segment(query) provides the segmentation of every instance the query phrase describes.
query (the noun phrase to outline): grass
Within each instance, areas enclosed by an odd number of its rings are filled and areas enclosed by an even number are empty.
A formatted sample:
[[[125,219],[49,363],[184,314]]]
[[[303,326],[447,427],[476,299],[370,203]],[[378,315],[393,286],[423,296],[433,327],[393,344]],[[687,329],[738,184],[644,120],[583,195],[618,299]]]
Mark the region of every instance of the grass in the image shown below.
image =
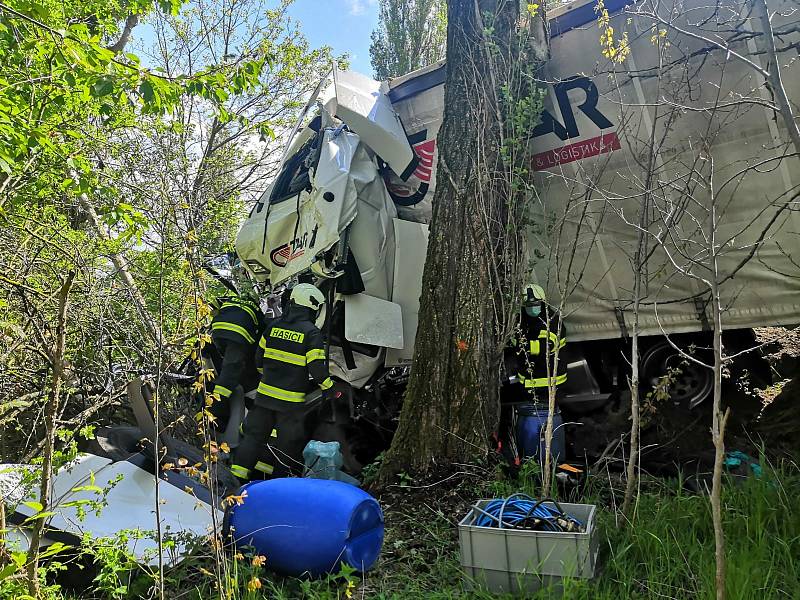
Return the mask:
[[[599,576],[590,582],[574,580],[566,582],[563,598],[579,600],[612,600],[642,598],[710,599],[715,597],[715,570],[713,529],[707,497],[685,493],[680,482],[651,480],[640,497],[633,527],[622,527],[611,510],[600,510],[601,555]],[[767,471],[762,478],[728,482],[724,495],[728,566],[727,587],[729,600],[800,599],[800,474],[795,470]],[[461,580],[454,524],[463,514],[438,514],[432,506],[412,505],[400,515],[397,524],[389,523],[386,546],[411,547],[399,557],[389,560],[367,575],[360,590],[365,598],[396,600],[411,598],[447,599],[456,598],[498,598],[485,592],[465,590]],[[606,505],[613,494],[606,482],[596,482],[585,501]],[[535,491],[530,484],[494,483],[492,492]],[[330,582],[322,582],[308,591],[321,591],[319,598],[330,598]],[[553,591],[544,589],[535,598],[550,598]],[[416,533],[411,543],[405,535],[409,530]]]
[[[455,523],[462,517],[471,501],[488,494],[501,495],[517,491],[535,492],[533,477],[514,482],[467,476],[457,484],[422,489],[396,488],[381,498],[387,521],[386,539],[380,563],[362,579],[351,573],[316,581],[276,577],[246,558],[232,559],[237,600],[252,600],[259,598],[328,600],[350,598],[371,598],[381,600],[478,598],[499,598],[484,591],[466,589],[460,573]],[[601,551],[598,577],[591,581],[566,580],[563,598],[579,600],[660,599],[714,599],[714,541],[708,498],[684,492],[680,481],[644,480],[633,526],[623,527],[611,507],[620,494],[621,483],[598,477],[586,493],[584,501],[598,504]],[[724,493],[728,599],[733,600],[800,599],[800,471],[794,466],[780,469],[765,469],[762,479],[728,480]],[[202,573],[203,559],[197,558],[169,574],[168,596],[171,600],[216,598],[217,594],[209,576]],[[146,598],[148,585],[141,581],[130,586],[127,597],[135,597],[135,589]],[[552,598],[552,590],[542,590],[535,598]],[[95,598],[103,595],[85,593],[73,598]],[[254,587],[254,577],[262,587]]]

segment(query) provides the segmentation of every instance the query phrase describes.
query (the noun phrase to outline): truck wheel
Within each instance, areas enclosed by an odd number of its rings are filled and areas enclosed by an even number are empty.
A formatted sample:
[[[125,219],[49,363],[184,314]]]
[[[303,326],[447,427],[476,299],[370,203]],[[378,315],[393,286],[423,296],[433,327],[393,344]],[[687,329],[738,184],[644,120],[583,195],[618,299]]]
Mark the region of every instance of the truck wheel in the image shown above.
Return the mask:
[[[655,388],[667,374],[672,373],[672,381],[668,389],[669,399],[675,403],[694,408],[710,396],[713,389],[713,376],[711,371],[682,356],[674,347],[664,340],[657,343],[646,351],[641,360],[642,380],[647,392]]]

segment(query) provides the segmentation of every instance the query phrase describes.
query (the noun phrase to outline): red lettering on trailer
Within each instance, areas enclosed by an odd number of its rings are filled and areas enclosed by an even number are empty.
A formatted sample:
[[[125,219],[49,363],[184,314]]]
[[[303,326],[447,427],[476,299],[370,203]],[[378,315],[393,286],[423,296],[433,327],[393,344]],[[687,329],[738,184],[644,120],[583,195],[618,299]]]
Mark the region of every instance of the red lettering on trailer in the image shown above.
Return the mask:
[[[612,132],[590,139],[581,141],[548,151],[533,155],[533,163],[534,171],[549,169],[561,164],[564,164],[620,149],[620,142],[616,132]]]
[[[423,182],[430,182],[432,173],[433,162],[436,140],[432,139],[418,143],[413,146],[414,151],[420,160],[418,167],[413,174]]]

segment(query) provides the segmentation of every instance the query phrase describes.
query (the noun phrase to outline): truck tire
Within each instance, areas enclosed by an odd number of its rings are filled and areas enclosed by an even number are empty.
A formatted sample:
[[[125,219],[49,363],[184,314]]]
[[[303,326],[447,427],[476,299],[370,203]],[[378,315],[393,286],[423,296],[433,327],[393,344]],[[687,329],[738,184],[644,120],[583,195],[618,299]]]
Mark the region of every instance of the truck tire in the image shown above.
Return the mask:
[[[660,340],[644,352],[641,361],[641,378],[644,394],[658,386],[664,376],[673,371],[673,380],[668,389],[670,400],[675,404],[679,404],[689,408],[694,408],[710,397],[713,390],[713,378],[712,371],[692,361],[687,359],[666,340]],[[684,342],[681,347],[689,347]]]

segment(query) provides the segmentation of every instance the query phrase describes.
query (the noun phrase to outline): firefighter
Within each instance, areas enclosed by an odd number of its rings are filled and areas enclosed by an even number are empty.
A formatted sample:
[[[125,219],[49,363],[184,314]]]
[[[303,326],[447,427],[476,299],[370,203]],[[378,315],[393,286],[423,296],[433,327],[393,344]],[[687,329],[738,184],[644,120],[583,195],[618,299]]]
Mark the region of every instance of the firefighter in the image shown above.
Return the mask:
[[[567,380],[566,367],[567,363],[564,348],[566,344],[566,330],[556,309],[546,304],[544,288],[536,284],[529,283],[523,286],[521,308],[520,333],[516,340],[520,368],[517,376],[518,380],[532,396],[534,401],[545,402],[547,398],[549,382],[548,373],[548,362],[551,375],[556,387],[561,385]],[[558,352],[558,362],[557,371],[553,373],[553,364],[556,352]],[[548,361],[546,354],[549,350],[550,356]]]
[[[239,285],[240,294],[220,297],[211,304],[216,309],[211,325],[212,342],[221,360],[217,364],[213,393],[215,401],[210,408],[210,412],[215,418],[215,426],[222,429],[230,414],[230,399],[233,394],[243,394],[245,390],[253,389],[257,385],[258,375],[253,359],[258,338],[264,327],[265,317],[260,309],[255,292],[250,286]]]
[[[231,472],[241,480],[247,481],[258,476],[281,476],[287,474],[293,461],[299,456],[304,442],[303,415],[302,408],[308,394],[316,385],[323,391],[323,401],[327,399],[333,384],[328,371],[323,335],[314,323],[325,302],[323,293],[312,284],[300,283],[292,289],[287,310],[283,315],[270,323],[260,340],[255,363],[262,368],[262,374],[254,407],[248,413],[243,426],[244,437],[235,453]]]

